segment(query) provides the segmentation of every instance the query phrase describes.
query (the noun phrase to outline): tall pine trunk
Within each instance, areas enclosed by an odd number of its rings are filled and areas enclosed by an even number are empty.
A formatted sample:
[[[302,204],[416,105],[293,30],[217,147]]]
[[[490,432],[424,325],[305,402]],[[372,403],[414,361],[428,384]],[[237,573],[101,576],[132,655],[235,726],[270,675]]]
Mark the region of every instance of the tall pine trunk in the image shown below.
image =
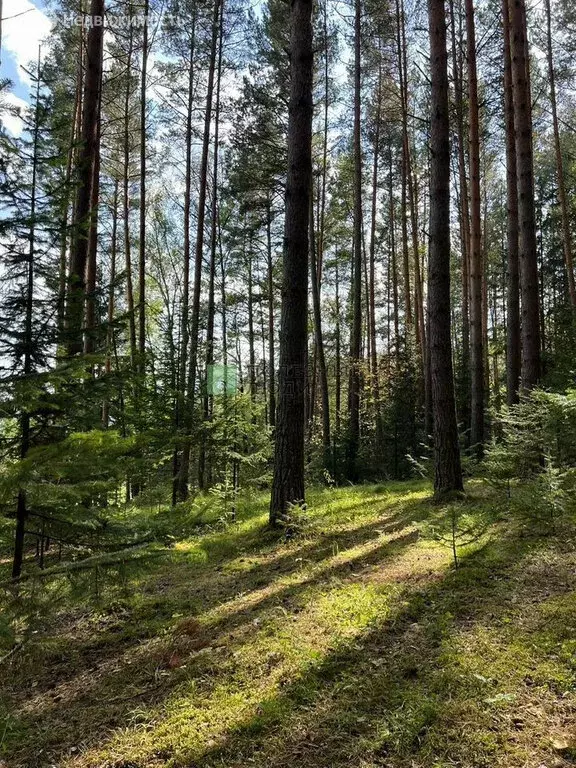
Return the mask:
[[[66,301],[68,261],[67,257],[68,253],[69,233],[68,229],[70,213],[72,170],[79,136],[77,130],[78,116],[81,111],[82,89],[82,33],[80,29],[79,36],[79,50],[78,63],[72,126],[70,130],[70,141],[67,156],[67,161],[63,189],[62,214],[60,224],[61,241],[60,248],[57,322],[59,343],[64,339],[66,324]]]
[[[88,354],[94,352],[96,348],[96,313],[97,309],[96,294],[98,238],[98,220],[100,185],[100,169],[101,101],[100,96],[96,119],[96,145],[91,186],[91,221],[88,238],[88,250],[86,274],[86,308],[84,346],[84,352]]]
[[[36,229],[37,178],[39,154],[41,55],[39,46],[38,52],[37,79],[35,101],[32,161],[32,177],[31,181],[28,241],[28,252],[25,297],[25,309],[23,343],[23,379],[28,379],[32,373],[32,357],[34,338],[33,315],[35,275]],[[28,514],[26,492],[24,488],[20,487],[17,495],[16,523],[12,569],[12,578],[17,579],[21,574],[24,553],[25,529]],[[31,421],[29,412],[24,408],[20,417],[20,438],[19,453],[20,459],[25,459],[30,447],[30,439]]]
[[[470,244],[469,249],[470,281],[471,405],[471,423],[470,442],[478,458],[482,457],[484,438],[484,355],[482,313],[483,304],[482,299],[483,271],[480,184],[480,150],[478,89],[476,63],[476,44],[474,10],[473,0],[466,0],[467,55],[468,59],[469,146],[470,156]]]
[[[331,436],[328,380],[324,345],[321,314],[320,289],[314,230],[313,196],[311,192],[310,197],[310,222],[309,226],[310,260],[310,273],[312,293],[314,325],[315,343],[319,377],[322,412],[322,435],[324,468],[332,469],[331,454]]]
[[[518,402],[521,362],[520,327],[519,263],[518,246],[518,202],[515,135],[511,64],[509,10],[508,0],[502,1],[504,50],[504,99],[506,150],[507,216],[507,348],[506,361],[507,405],[512,405]]]
[[[521,297],[521,334],[522,350],[521,379],[522,389],[529,390],[539,383],[541,372],[541,360],[538,263],[535,212],[532,132],[532,115],[525,0],[509,0],[511,65],[516,151],[518,201],[519,243],[519,265]]]
[[[131,82],[131,67],[133,48],[133,29],[130,25],[127,57],[126,86],[124,105],[124,138],[123,197],[124,243],[126,278],[126,297],[128,316],[129,338],[130,357],[133,370],[136,370],[137,345],[136,332],[131,251],[130,220],[130,108]]]
[[[194,5],[191,27],[191,33],[188,63],[188,78],[185,141],[185,177],[183,207],[183,270],[180,339],[180,346],[175,414],[175,426],[177,441],[180,437],[186,398],[187,364],[189,331],[190,258],[191,254],[190,239],[190,220],[192,185],[192,120],[194,89],[194,70],[196,39],[196,5]],[[177,445],[174,451],[173,466],[172,504],[177,503],[181,460],[180,446]]]
[[[362,159],[361,134],[361,0],[355,0],[354,41],[354,128],[353,145],[354,163],[353,266],[352,301],[352,323],[350,345],[350,365],[348,402],[349,410],[349,417],[347,443],[347,475],[349,480],[353,482],[357,480],[359,475],[357,460],[360,438],[360,399],[361,377],[362,311]]]
[[[203,416],[205,425],[212,419],[212,395],[208,389],[208,370],[214,363],[215,292],[216,253],[218,245],[218,189],[220,100],[222,65],[223,29],[223,11],[221,11],[220,18],[216,88],[214,142],[214,148],[212,174],[212,201],[210,231],[210,255],[208,285],[208,297],[206,343],[206,383],[203,396]],[[211,481],[211,468],[209,452],[209,432],[205,429],[202,434],[198,467],[198,474],[199,488],[204,489]]]
[[[450,294],[450,138],[445,8],[444,0],[428,0],[431,76],[430,171],[429,265],[428,270],[428,322],[435,467],[435,492],[438,496],[463,489],[455,405],[451,341]]]
[[[117,239],[118,206],[119,188],[118,178],[116,179],[114,185],[114,190],[112,206],[112,221],[110,255],[110,278],[108,294],[107,319],[106,349],[105,366],[105,374],[110,375],[112,368],[112,356],[114,345],[114,330],[113,326],[115,313],[115,291],[116,269]],[[102,412],[102,425],[103,429],[108,429],[110,416],[110,403],[108,397],[103,401]]]
[[[407,221],[408,209],[409,144],[407,118],[407,74],[405,70],[406,59],[403,44],[404,14],[400,2],[396,0],[397,50],[402,121],[402,167],[401,190],[401,219],[404,287],[405,313],[405,328],[407,337],[412,329],[413,321],[410,272],[410,264]]]
[[[187,378],[187,394],[184,417],[184,440],[178,478],[178,499],[185,500],[188,496],[188,486],[192,431],[193,427],[200,326],[200,308],[206,203],[208,180],[208,166],[213,95],[219,31],[219,15],[222,9],[222,0],[215,0],[212,24],[212,33],[204,121],[202,149],[200,168],[197,227],[194,265],[194,276],[191,311],[190,334],[190,353]]]
[[[274,474],[270,508],[270,524],[274,526],[288,513],[290,504],[303,502],[305,494],[304,479],[305,393],[307,346],[308,296],[309,210],[312,179],[312,126],[313,104],[312,99],[313,77],[312,0],[291,0],[290,21],[290,71],[291,75],[288,130],[288,167],[286,183],[282,304],[278,405],[275,438]]]
[[[268,329],[268,350],[269,382],[269,425],[274,428],[276,421],[276,381],[275,358],[275,340],[274,303],[274,286],[273,265],[272,242],[271,225],[272,221],[271,204],[270,198],[268,197],[266,211],[266,234],[267,256],[267,281]]]
[[[547,39],[547,55],[554,140],[557,173],[558,195],[561,210],[563,246],[568,285],[569,296],[572,308],[576,310],[576,286],[574,277],[572,243],[570,220],[564,175],[564,169],[560,138],[556,93],[555,74],[553,59],[550,0],[545,0]]]
[[[147,144],[146,121],[147,70],[149,53],[148,36],[148,24],[149,0],[144,0],[143,13],[144,17],[141,77],[140,90],[140,200],[139,223],[138,293],[138,367],[140,374],[144,374],[145,368],[146,334],[145,324],[146,312],[145,278],[146,262],[146,157]]]
[[[371,365],[371,381],[376,430],[376,439],[378,452],[382,451],[383,441],[383,430],[380,401],[379,369],[377,349],[376,314],[376,299],[375,295],[376,275],[376,227],[378,196],[379,159],[380,155],[380,128],[382,104],[382,63],[380,59],[378,77],[374,140],[373,145],[372,194],[369,255],[369,278],[368,283],[369,299],[368,303],[369,313],[368,333]]]
[[[86,291],[86,270],[88,258],[88,248],[90,228],[95,225],[91,210],[93,178],[98,148],[98,115],[102,70],[104,28],[102,24],[90,26],[87,36],[81,135],[81,143],[78,156],[78,182],[73,223],[73,240],[71,252],[67,302],[67,350],[69,355],[80,354],[83,350],[83,332]],[[91,0],[90,17],[104,17],[104,0]]]
[[[459,417],[463,424],[465,434],[469,437],[469,433],[471,417],[470,410],[470,316],[469,306],[470,286],[469,266],[470,258],[470,220],[464,130],[464,104],[462,74],[463,67],[462,46],[456,35],[456,21],[454,9],[454,0],[449,0],[454,95],[457,125],[459,194],[460,206],[460,232],[462,256],[461,282],[462,304],[461,310],[462,322],[462,348],[459,378]]]

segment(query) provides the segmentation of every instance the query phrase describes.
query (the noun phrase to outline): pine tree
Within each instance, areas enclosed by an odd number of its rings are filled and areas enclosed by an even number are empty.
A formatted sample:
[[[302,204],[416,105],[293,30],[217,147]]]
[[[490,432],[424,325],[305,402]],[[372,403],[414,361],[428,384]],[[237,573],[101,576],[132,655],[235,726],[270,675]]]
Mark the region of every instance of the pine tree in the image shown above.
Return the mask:
[[[434,439],[435,478],[434,485],[436,494],[440,496],[453,491],[461,491],[463,487],[458,440],[452,367],[450,299],[450,195],[449,191],[450,161],[448,86],[445,6],[443,0],[428,0],[431,78],[430,169],[430,208],[428,286],[428,323]]]
[[[312,85],[313,79],[312,4],[310,0],[291,0],[290,21],[290,91],[288,137],[288,168],[285,199],[286,209],[285,220],[278,404],[275,438],[274,471],[270,510],[270,524],[275,526],[288,514],[290,505],[304,503],[304,479],[305,382],[306,378],[307,320],[310,192],[312,183]]]

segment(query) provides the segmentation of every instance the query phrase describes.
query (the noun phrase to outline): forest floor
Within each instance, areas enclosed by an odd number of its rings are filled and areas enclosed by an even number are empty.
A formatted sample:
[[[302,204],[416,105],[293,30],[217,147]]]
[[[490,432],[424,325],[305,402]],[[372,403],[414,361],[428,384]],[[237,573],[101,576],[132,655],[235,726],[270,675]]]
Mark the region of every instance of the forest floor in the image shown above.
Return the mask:
[[[312,491],[300,534],[290,540],[266,530],[267,497],[262,493],[242,502],[237,523],[207,525],[175,546],[121,589],[103,590],[98,603],[62,607],[28,643],[0,667],[0,765],[9,768],[156,768],[160,766],[292,768],[429,768],[558,767],[576,764],[576,537],[569,532],[547,537],[534,535],[519,522],[503,518],[476,542],[460,550],[460,567],[454,570],[450,548],[432,539],[429,526],[447,511],[430,503],[430,487],[422,481]],[[479,482],[470,484],[471,508],[498,509],[506,500]]]

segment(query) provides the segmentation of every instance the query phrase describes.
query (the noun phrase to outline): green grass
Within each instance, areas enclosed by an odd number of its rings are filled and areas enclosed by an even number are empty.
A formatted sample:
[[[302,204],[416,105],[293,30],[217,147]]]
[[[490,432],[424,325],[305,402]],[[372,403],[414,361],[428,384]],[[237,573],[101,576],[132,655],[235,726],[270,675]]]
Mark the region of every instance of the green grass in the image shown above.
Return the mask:
[[[158,768],[162,766],[197,768],[286,767],[491,768],[495,766],[568,766],[576,763],[576,550],[572,533],[546,538],[531,536],[511,521],[500,522],[459,553],[460,568],[453,570],[451,548],[436,543],[427,533],[442,527],[445,509],[431,504],[429,487],[418,482],[310,491],[303,535],[287,541],[266,529],[267,496],[243,497],[236,524],[218,525],[216,510],[202,507],[203,528],[189,529],[164,558],[152,560],[146,573],[133,574],[122,588],[104,587],[97,602],[71,600],[46,616],[39,631],[1,667],[0,755],[8,768]],[[476,483],[468,510],[498,512],[499,496]],[[160,525],[169,524],[169,515],[162,511]],[[178,531],[186,529],[178,512]]]

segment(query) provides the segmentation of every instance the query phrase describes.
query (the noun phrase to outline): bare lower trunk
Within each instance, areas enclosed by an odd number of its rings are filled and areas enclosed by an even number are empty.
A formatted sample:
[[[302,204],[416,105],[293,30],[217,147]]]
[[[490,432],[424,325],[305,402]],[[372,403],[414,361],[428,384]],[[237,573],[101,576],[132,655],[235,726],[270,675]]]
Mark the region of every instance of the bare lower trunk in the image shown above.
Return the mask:
[[[269,422],[271,427],[274,427],[276,422],[276,373],[275,369],[274,308],[274,292],[273,271],[272,250],[271,227],[271,204],[268,200],[267,209],[266,231],[267,239],[267,274],[268,306],[268,342],[269,386]]]
[[[291,52],[290,61],[291,76],[288,133],[288,168],[285,197],[286,212],[285,217],[281,333],[278,408],[275,436],[274,474],[270,508],[270,524],[275,525],[288,513],[290,505],[304,502],[304,456],[306,360],[307,352],[307,319],[309,233],[308,229],[312,166],[311,150],[313,105],[312,100],[313,75],[312,18],[312,0],[291,0],[290,25]]]
[[[147,18],[149,10],[149,0],[144,0],[143,12],[144,16],[140,102],[140,190],[139,235],[138,284],[138,367],[140,374],[144,373],[145,363],[146,332],[145,328],[146,306],[145,281],[146,259],[146,175],[147,171],[146,164],[146,103],[148,51],[148,27]]]
[[[102,69],[103,45],[104,32],[102,23],[98,26],[94,24],[89,28],[87,39],[82,115],[81,142],[78,158],[78,182],[73,223],[73,241],[70,260],[70,268],[66,311],[67,315],[67,348],[69,356],[83,352],[83,339],[84,307],[86,295],[86,271],[88,256],[89,231],[92,225],[91,204],[92,184],[97,153],[98,135],[97,129]],[[104,0],[91,0],[90,16],[103,18],[104,14]]]
[[[471,424],[470,441],[477,458],[482,458],[484,438],[484,361],[482,296],[483,274],[481,213],[480,180],[480,149],[478,91],[476,65],[476,44],[473,0],[466,0],[468,79],[470,173],[470,244],[469,249],[470,261],[470,313],[471,371]]]
[[[450,305],[450,159],[448,87],[445,8],[444,0],[428,0],[431,74],[430,173],[429,267],[428,272],[428,319],[435,464],[435,493],[439,495],[463,489],[457,428],[452,365]]]
[[[522,351],[521,382],[523,390],[529,390],[539,383],[541,372],[540,339],[539,287],[534,192],[531,92],[530,86],[525,0],[509,0],[511,64],[517,173],[519,240],[519,267],[522,302],[521,311],[521,333]]]
[[[322,437],[325,469],[331,468],[331,437],[328,381],[324,345],[322,329],[320,294],[314,232],[313,198],[311,194],[310,199],[310,227],[309,231],[310,253],[310,273],[312,292],[314,324],[316,355],[317,359],[322,409]]]
[[[117,240],[118,205],[119,185],[117,178],[115,181],[112,212],[112,225],[110,254],[110,280],[108,298],[105,370],[106,374],[110,374],[112,369],[112,356],[114,344],[114,330],[113,326],[115,311],[115,291]],[[110,403],[107,397],[103,404],[102,411],[102,428],[107,429],[109,425],[110,411]]]
[[[178,477],[178,499],[185,500],[188,496],[188,485],[192,430],[193,426],[199,338],[200,305],[202,276],[202,265],[204,242],[204,231],[206,204],[208,162],[214,81],[219,30],[219,16],[222,11],[222,0],[216,0],[212,22],[212,36],[204,121],[202,152],[200,168],[197,231],[195,253],[190,332],[190,356],[188,365],[187,388],[187,395],[184,418],[184,437],[181,462]]]
[[[557,111],[557,105],[552,43],[550,0],[545,0],[547,35],[547,54],[554,139],[557,174],[558,196],[561,210],[563,246],[570,301],[573,309],[576,309],[576,286],[574,276],[571,229],[569,212],[564,175],[564,169]]]
[[[132,368],[136,370],[136,360],[137,350],[135,316],[131,252],[130,225],[129,217],[130,209],[130,105],[131,86],[130,77],[128,74],[126,87],[124,107],[124,162],[123,195],[124,241],[126,277],[126,298],[128,314],[129,338],[130,353]],[[128,62],[127,66],[130,73],[133,45],[133,34],[132,27],[130,27],[128,54],[127,58]]]
[[[504,53],[504,102],[506,137],[507,220],[507,349],[506,364],[507,402],[509,406],[517,402],[520,382],[521,357],[520,338],[520,315],[518,237],[518,206],[516,152],[511,66],[509,13],[508,0],[503,0],[502,6],[503,18]]]
[[[97,268],[98,232],[98,217],[100,182],[100,133],[101,129],[100,104],[99,100],[96,131],[96,143],[91,191],[91,223],[88,238],[88,253],[86,273],[86,318],[85,322],[86,330],[84,340],[84,353],[91,353],[95,351],[96,345],[96,290]]]
[[[357,464],[360,436],[360,412],[362,317],[362,185],[361,112],[361,15],[360,0],[355,0],[354,65],[354,221],[352,311],[352,323],[350,344],[349,417],[347,444],[347,475],[349,480],[354,482],[358,479],[359,471]]]
[[[218,243],[218,181],[219,159],[219,129],[223,34],[223,13],[220,13],[220,22],[216,90],[213,168],[212,169],[212,202],[210,240],[210,253],[206,344],[206,376],[214,361],[215,290],[216,254]],[[211,466],[209,452],[209,437],[207,431],[203,431],[199,458],[198,475],[199,486],[202,490],[211,483]],[[208,423],[212,417],[212,395],[206,385],[203,398],[203,414],[204,422]]]
[[[190,278],[190,220],[192,185],[192,121],[194,86],[194,71],[196,31],[196,15],[193,11],[191,26],[191,34],[188,64],[188,78],[185,144],[185,176],[183,210],[183,271],[180,340],[180,346],[175,413],[175,429],[179,441],[185,406],[187,375],[186,377],[189,334],[189,300]],[[173,462],[172,505],[178,500],[178,494],[181,460],[180,446],[178,444],[174,450]]]

